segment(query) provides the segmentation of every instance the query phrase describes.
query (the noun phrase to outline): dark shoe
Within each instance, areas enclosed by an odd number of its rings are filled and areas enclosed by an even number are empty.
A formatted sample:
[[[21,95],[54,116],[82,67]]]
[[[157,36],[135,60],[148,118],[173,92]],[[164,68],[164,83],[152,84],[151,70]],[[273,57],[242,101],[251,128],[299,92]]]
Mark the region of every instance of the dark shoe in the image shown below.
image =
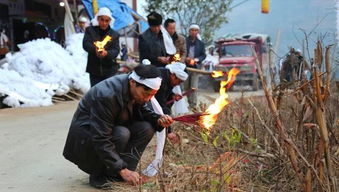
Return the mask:
[[[96,188],[101,189],[107,190],[112,188],[111,182],[110,182],[106,176],[102,175],[90,175],[89,178],[89,182],[91,186]]]

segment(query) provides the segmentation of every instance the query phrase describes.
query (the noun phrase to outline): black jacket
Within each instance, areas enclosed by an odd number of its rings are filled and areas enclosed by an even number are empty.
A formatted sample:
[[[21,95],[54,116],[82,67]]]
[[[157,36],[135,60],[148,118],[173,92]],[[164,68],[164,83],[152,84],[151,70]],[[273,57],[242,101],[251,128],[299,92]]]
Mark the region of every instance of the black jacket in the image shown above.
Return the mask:
[[[106,167],[109,173],[115,174],[120,170],[127,167],[127,165],[120,157],[116,151],[115,146],[111,140],[112,138],[112,130],[118,125],[125,125],[134,121],[149,121],[157,131],[161,131],[163,129],[157,125],[157,121],[160,116],[146,106],[148,105],[134,105],[132,115],[127,119],[123,120],[121,115],[127,107],[127,104],[130,100],[128,74],[124,74],[111,77],[99,83],[90,89],[87,93],[81,100],[75,113],[72,120],[63,153],[64,157],[79,166],[84,171],[91,174],[96,172],[94,166],[99,163],[91,161],[93,156],[98,156],[98,157]]]
[[[189,53],[189,49],[191,45],[192,45],[196,46],[194,48],[194,57],[199,59],[198,65],[200,65],[202,61],[206,58],[205,47],[204,43],[201,40],[197,39],[196,39],[193,43],[189,37],[187,39],[186,37],[187,54],[188,57]],[[197,67],[196,65],[195,68]]]
[[[110,28],[106,30],[102,30],[97,26],[90,26],[86,28],[86,29],[83,41],[83,46],[84,50],[88,52],[88,59],[87,63],[86,72],[98,76],[104,76],[111,75],[116,73],[118,69],[118,65],[115,60],[118,55],[120,51],[119,40],[119,34]],[[106,44],[105,48],[108,53],[106,57],[102,59],[96,56],[96,49],[93,43],[96,41],[102,41],[106,35],[112,36],[112,40]]]
[[[171,113],[171,106],[166,105],[166,102],[172,99],[172,97],[174,93],[172,92],[173,88],[170,83],[170,72],[168,69],[164,68],[158,68],[161,72],[162,82],[160,88],[156,94],[155,97],[162,108],[164,113],[170,115]]]
[[[154,33],[149,29],[147,29],[144,33],[139,36],[139,53],[140,61],[141,63],[143,59],[147,59],[150,60],[151,64],[156,66],[158,67],[162,67],[165,65],[159,62],[158,62],[157,58],[163,56],[167,56],[165,46],[163,41],[163,37],[161,31],[158,35]]]

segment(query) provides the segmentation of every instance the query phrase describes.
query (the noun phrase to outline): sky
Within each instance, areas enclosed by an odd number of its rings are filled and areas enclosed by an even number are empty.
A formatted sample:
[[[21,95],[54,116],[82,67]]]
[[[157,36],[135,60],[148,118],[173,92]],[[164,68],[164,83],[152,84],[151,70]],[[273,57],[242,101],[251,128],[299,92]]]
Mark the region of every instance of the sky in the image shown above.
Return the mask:
[[[301,49],[302,47],[300,43],[304,36],[300,29],[304,29],[308,33],[313,31],[310,36],[310,40],[311,44],[316,41],[318,37],[327,34],[324,40],[325,44],[334,42],[336,30],[336,15],[337,11],[335,6],[336,0],[270,0],[270,10],[269,14],[261,14],[261,1],[257,0],[247,0],[246,2],[234,8],[227,14],[229,22],[224,24],[216,31],[215,36],[216,38],[229,33],[246,33],[250,32],[267,34],[271,36],[273,44],[276,40],[276,35],[279,30],[281,34],[280,37],[279,49],[278,50],[279,54],[283,54],[288,51],[288,46],[292,46]],[[243,1],[245,0],[234,0],[233,6]]]
[[[310,38],[310,47],[313,47],[318,37],[326,34],[324,41],[325,44],[331,44],[334,42],[336,31],[336,20],[337,10],[335,5],[337,0],[270,0],[270,10],[269,14],[261,14],[261,0],[234,0],[232,6],[234,6],[242,2],[242,4],[233,8],[230,12],[226,13],[228,17],[228,22],[221,25],[220,29],[216,30],[214,39],[227,34],[256,33],[261,33],[270,35],[274,44],[276,41],[276,35],[279,30],[280,32],[280,37],[277,51],[279,55],[283,55],[288,52],[288,47],[291,46],[300,49],[302,48],[301,42],[304,36],[300,29],[304,29],[308,33],[312,31]],[[145,5],[145,0],[138,0],[138,6],[139,8]],[[146,14],[143,10],[139,10],[140,14],[145,16]]]

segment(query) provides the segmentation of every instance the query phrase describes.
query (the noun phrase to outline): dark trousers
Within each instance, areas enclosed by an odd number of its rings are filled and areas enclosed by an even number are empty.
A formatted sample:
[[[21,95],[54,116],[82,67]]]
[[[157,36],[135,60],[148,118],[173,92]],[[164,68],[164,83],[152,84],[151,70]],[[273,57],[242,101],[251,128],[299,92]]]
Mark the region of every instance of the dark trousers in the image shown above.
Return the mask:
[[[96,75],[90,74],[90,83],[91,87],[92,87],[98,83],[108,78],[113,76],[115,74],[113,73],[111,74],[102,76],[98,76]]]
[[[145,121],[134,122],[130,127],[116,126],[113,131],[113,135],[112,139],[120,156],[128,165],[128,169],[133,171],[136,170],[139,161],[141,157],[143,152],[148,144],[152,138],[155,132],[151,124]]]
[[[115,146],[115,149],[118,153],[121,159],[127,163],[127,168],[130,170],[135,171],[143,152],[148,144],[152,138],[155,132],[151,124],[145,121],[137,121],[128,126],[115,126],[112,131],[112,142]],[[106,167],[97,154],[93,147],[87,147],[92,152],[88,152],[88,154],[91,154],[91,157],[87,157],[87,162],[90,164],[85,167],[78,165],[79,168],[89,174],[98,175],[115,175],[119,177],[118,173],[106,173],[107,171]]]

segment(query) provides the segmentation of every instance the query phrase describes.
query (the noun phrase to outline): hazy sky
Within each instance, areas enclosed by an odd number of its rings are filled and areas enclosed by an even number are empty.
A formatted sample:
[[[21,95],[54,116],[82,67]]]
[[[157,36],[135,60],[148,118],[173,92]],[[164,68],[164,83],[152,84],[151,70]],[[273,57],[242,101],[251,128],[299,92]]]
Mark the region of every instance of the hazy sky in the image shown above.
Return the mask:
[[[297,48],[301,48],[301,46],[296,39],[302,40],[304,34],[300,31],[300,27],[310,33],[314,28],[311,38],[311,43],[316,41],[318,36],[327,33],[327,38],[325,39],[325,43],[333,43],[335,32],[336,34],[336,15],[337,11],[335,6],[336,0],[270,0],[270,10],[269,14],[261,14],[261,0],[247,0],[246,2],[234,8],[229,12],[227,14],[229,22],[222,25],[220,29],[216,30],[215,38],[228,34],[245,33],[253,32],[254,33],[262,33],[270,35],[272,37],[272,41],[275,42],[276,34],[279,29],[281,33],[279,47],[278,51],[281,56],[288,51],[288,46],[292,46]],[[234,0],[232,6],[244,1],[246,0]],[[145,5],[144,0],[139,0],[138,3],[139,9],[141,5]],[[143,10],[139,13],[145,15]],[[315,27],[320,21],[320,24],[315,29]]]
[[[275,42],[275,37],[278,30],[281,30],[279,53],[284,54],[287,50],[287,46],[292,46],[297,48],[301,48],[301,46],[296,39],[302,40],[303,34],[300,29],[301,28],[309,32],[314,31],[311,36],[311,42],[316,40],[319,35],[322,34],[328,33],[329,36],[325,39],[325,43],[328,43],[334,39],[336,31],[336,15],[335,0],[270,0],[270,10],[269,14],[261,14],[261,1],[257,0],[249,0],[244,3],[236,7],[230,12],[227,15],[229,19],[229,23],[223,24],[219,30],[215,34],[216,37],[222,36],[229,33],[246,33],[248,32],[263,33],[269,34],[272,38],[273,42]],[[234,5],[245,0],[234,0]],[[320,22],[317,28],[316,26]]]

